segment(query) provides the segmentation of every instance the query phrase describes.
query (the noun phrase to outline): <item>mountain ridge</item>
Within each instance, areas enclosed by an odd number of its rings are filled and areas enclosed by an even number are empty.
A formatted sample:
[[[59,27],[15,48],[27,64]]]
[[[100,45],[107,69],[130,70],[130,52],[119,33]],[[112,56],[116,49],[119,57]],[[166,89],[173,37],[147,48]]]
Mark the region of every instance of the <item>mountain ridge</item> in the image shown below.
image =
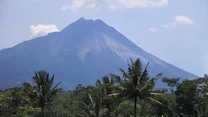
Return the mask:
[[[87,20],[81,17],[80,19],[72,23],[59,32],[51,33],[45,36],[35,38],[31,40],[25,41],[11,48],[2,50],[0,52],[0,70],[0,75],[8,79],[2,81],[4,82],[0,83],[1,88],[5,88],[16,85],[21,85],[21,82],[25,81],[30,82],[31,78],[35,71],[41,70],[45,70],[57,76],[56,80],[62,82],[62,87],[67,89],[74,87],[80,83],[86,85],[92,84],[98,79],[107,74],[112,73],[120,74],[117,68],[127,68],[127,60],[131,58],[135,59],[139,57],[144,65],[150,61],[149,70],[151,76],[155,75],[161,72],[166,76],[171,77],[193,78],[198,77],[195,75],[187,72],[168,63],[149,53],[142,49],[132,42],[126,37],[119,32],[113,27],[109,26],[100,19],[94,20]]]

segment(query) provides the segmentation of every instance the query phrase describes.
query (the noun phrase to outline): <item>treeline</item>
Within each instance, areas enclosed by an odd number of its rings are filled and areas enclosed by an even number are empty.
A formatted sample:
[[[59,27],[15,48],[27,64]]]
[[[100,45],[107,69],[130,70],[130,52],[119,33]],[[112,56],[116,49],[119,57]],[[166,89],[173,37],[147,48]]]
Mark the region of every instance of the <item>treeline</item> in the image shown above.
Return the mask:
[[[90,86],[84,87],[80,84],[73,90],[68,91],[58,88],[59,84],[53,84],[54,76],[49,76],[48,72],[42,71],[36,72],[32,78],[34,84],[23,83],[22,87],[15,87],[0,91],[0,117],[208,117],[208,76],[206,75],[203,77],[192,80],[185,80],[180,83],[180,78],[163,78],[161,72],[154,77],[149,77],[147,69],[148,63],[143,70],[139,58],[135,61],[130,61],[127,71],[120,69],[124,76],[122,77],[112,74],[103,77],[95,82],[95,86]],[[154,83],[159,79],[170,88],[164,89],[156,88]]]

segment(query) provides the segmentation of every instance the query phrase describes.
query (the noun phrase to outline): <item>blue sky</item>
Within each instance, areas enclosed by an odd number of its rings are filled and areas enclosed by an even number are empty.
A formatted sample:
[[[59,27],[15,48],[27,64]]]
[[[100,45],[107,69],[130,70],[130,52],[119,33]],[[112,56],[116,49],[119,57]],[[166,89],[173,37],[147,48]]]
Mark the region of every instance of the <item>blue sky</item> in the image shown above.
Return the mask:
[[[112,26],[140,47],[163,60],[183,69],[199,76],[203,76],[203,74],[208,73],[208,0],[0,0],[0,50],[4,48],[8,48],[26,40],[30,40],[32,38],[44,35],[50,32],[59,31],[71,23],[82,17],[89,19],[101,19],[109,25]]]

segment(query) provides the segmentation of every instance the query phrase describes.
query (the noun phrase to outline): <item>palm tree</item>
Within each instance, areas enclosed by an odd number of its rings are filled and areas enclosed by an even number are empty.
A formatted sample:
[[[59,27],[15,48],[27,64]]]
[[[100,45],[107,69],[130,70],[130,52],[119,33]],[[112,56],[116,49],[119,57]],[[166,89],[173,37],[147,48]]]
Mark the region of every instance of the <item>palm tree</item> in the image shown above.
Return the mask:
[[[95,87],[91,87],[87,92],[86,96],[81,103],[81,108],[83,108],[81,113],[79,114],[80,116],[89,117],[101,117],[106,116],[110,117],[110,112],[112,111],[112,107],[116,104],[113,104],[118,101],[116,100],[112,100],[116,98],[110,97],[107,95],[110,94],[113,92],[115,84],[119,82],[121,80],[117,77],[113,77],[109,78],[108,76],[104,76],[103,78],[102,76],[102,80],[97,80],[96,85]]]
[[[170,88],[171,95],[172,93],[173,95],[174,89],[173,91],[174,87],[177,87],[180,83],[180,78],[170,78],[164,77],[163,79],[162,77],[162,82],[166,83]]]
[[[107,116],[110,117],[110,111],[111,113],[114,109],[117,103],[118,105],[119,101],[117,97],[109,96],[110,94],[114,93],[116,86],[117,88],[117,83],[118,85],[121,81],[121,78],[113,75],[114,74],[110,74],[110,77],[106,76],[102,77],[102,79],[100,80],[98,79],[96,83],[96,87],[100,88],[101,92],[101,95],[100,95],[103,100],[105,103],[106,108],[108,109]]]
[[[48,73],[44,71],[38,71],[40,72],[35,72],[35,76],[32,77],[33,81],[34,81],[35,85],[33,86],[26,82],[23,83],[23,86],[25,90],[28,94],[29,97],[33,100],[40,106],[42,111],[41,112],[42,117],[44,117],[44,109],[47,103],[52,101],[59,90],[58,88],[57,88],[60,83],[60,82],[53,87],[52,88],[54,80],[54,74],[50,79],[49,77],[49,73]]]
[[[153,95],[158,95],[162,93],[158,90],[155,90],[154,88],[155,84],[155,80],[157,80],[162,74],[160,73],[155,76],[156,77],[150,78],[148,75],[147,68],[149,64],[149,62],[146,66],[144,70],[145,71],[142,71],[142,67],[140,59],[136,59],[136,60],[134,63],[132,59],[130,59],[131,61],[131,66],[128,62],[128,71],[126,72],[122,69],[120,67],[120,70],[123,74],[124,80],[120,83],[119,92],[111,95],[119,95],[126,98],[135,100],[134,101],[134,117],[136,117],[137,112],[136,114],[137,102],[138,98],[141,100],[148,102],[153,102],[161,104],[163,104],[153,98]]]
[[[101,89],[97,87],[93,87],[88,94],[87,94],[85,99],[83,99],[82,103],[81,101],[81,106],[82,110],[79,115],[83,117],[101,117],[105,115],[107,111],[107,108],[103,105],[105,105],[105,103],[102,97],[102,91]]]

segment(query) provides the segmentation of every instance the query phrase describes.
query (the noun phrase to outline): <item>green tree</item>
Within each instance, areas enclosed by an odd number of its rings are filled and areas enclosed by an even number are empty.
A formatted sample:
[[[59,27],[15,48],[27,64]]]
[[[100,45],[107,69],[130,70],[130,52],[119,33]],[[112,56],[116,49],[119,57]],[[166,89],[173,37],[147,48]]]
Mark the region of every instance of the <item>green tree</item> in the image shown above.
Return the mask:
[[[163,95],[155,96],[156,99],[165,105],[167,106],[164,106],[156,104],[152,104],[150,109],[152,110],[148,113],[151,113],[151,115],[156,115],[157,117],[161,117],[162,115],[166,117],[177,117],[176,107],[177,105],[175,99],[175,95],[173,94],[165,94]]]
[[[178,85],[176,92],[175,90],[176,98],[177,108],[180,116],[182,117],[185,116],[190,116],[194,117],[193,116],[197,117],[197,113],[195,109],[195,105],[197,101],[197,97],[196,99],[197,93],[197,86],[194,82],[189,80],[187,80],[183,81],[180,85]]]
[[[14,89],[8,89],[4,91],[0,94],[0,117],[8,117],[12,116],[13,113],[16,113],[16,109],[15,105],[14,100],[15,99],[13,95],[14,91]]]
[[[134,107],[134,103],[133,102],[128,100],[129,101],[122,101],[117,107],[111,114],[113,117],[133,117]],[[136,104],[138,105],[137,108],[138,109],[140,109],[140,105]]]
[[[116,87],[117,87],[121,80],[120,77],[110,74],[110,77],[106,76],[102,77],[102,79],[101,80],[97,80],[96,85],[99,89],[100,87],[101,93],[101,95],[100,95],[105,103],[105,105],[108,110],[106,111],[108,111],[107,114],[108,112],[107,116],[110,117],[110,113],[113,112],[114,108],[115,110],[116,105],[118,105],[120,101],[117,97],[113,96],[108,96],[113,93],[114,93]]]
[[[173,88],[178,86],[180,84],[179,80],[181,79],[179,78],[170,78],[164,77],[163,79],[162,77],[162,82],[166,83],[170,88],[170,92],[173,93],[174,89],[173,91]]]
[[[200,117],[208,115],[208,77],[206,73],[204,76],[205,77],[201,77],[193,80],[193,81],[196,85],[197,86],[197,90],[196,94],[197,92],[196,99],[196,104],[194,105],[196,110],[197,110],[198,114],[198,116],[202,116]]]
[[[2,92],[0,92],[0,117],[4,116],[8,117],[25,116],[30,117],[36,115],[33,113],[37,113],[39,111],[37,107],[36,109],[32,107],[32,103],[30,99],[26,96],[25,96],[22,88],[20,87],[13,87],[15,88],[10,88],[5,90]]]
[[[83,100],[81,104],[82,105],[82,109],[80,115],[80,116],[85,117],[102,117],[106,115],[107,109],[105,106],[105,104],[104,100],[102,96],[102,89],[98,87],[94,87],[90,89],[92,90],[87,94],[86,93],[86,97]]]
[[[132,65],[128,64],[128,71],[126,72],[122,69],[120,67],[120,70],[123,74],[124,79],[120,84],[119,92],[116,94],[126,98],[135,100],[134,101],[134,117],[136,117],[137,107],[137,103],[138,97],[140,101],[141,100],[148,102],[152,102],[160,104],[163,104],[152,97],[155,95],[160,95],[162,91],[154,89],[156,79],[157,80],[162,75],[161,73],[156,75],[155,77],[151,78],[148,75],[147,68],[149,64],[149,62],[146,66],[143,72],[142,69],[142,65],[140,59],[137,59],[134,63],[132,59],[131,60],[131,64]]]
[[[50,78],[48,73],[44,71],[38,71],[40,72],[35,72],[35,76],[32,77],[33,81],[34,81],[35,85],[33,86],[28,83],[23,83],[23,86],[26,91],[29,95],[31,99],[37,103],[41,108],[41,113],[42,117],[44,117],[44,109],[47,103],[51,102],[54,98],[59,90],[58,88],[57,88],[60,83],[60,82],[53,87],[54,77],[54,75]]]

